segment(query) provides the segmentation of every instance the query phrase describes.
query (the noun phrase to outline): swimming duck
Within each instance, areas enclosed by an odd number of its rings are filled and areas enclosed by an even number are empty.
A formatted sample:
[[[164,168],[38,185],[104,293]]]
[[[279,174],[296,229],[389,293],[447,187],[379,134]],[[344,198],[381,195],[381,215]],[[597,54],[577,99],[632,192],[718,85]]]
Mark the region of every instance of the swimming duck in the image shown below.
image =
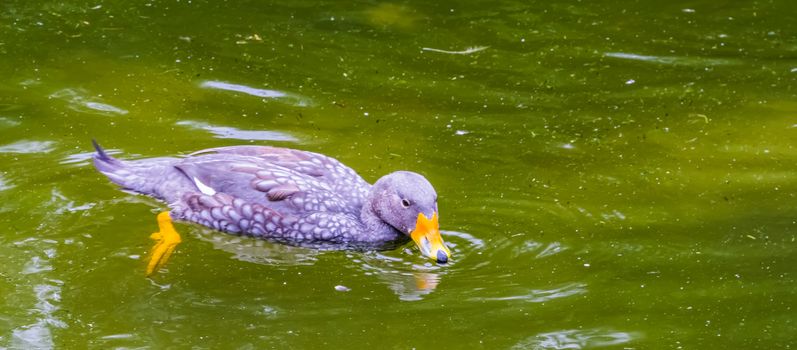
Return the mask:
[[[415,172],[399,171],[383,176],[371,186],[353,170],[335,159],[313,152],[266,146],[235,146],[214,148],[198,151],[181,158],[169,157],[132,160],[120,160],[111,156],[94,141],[94,166],[113,182],[128,190],[151,196],[166,202],[171,210],[158,215],[159,231],[151,235],[156,241],[147,270],[148,275],[164,264],[181,240],[172,224],[172,219],[195,222],[228,233],[241,234],[293,244],[326,247],[378,248],[390,243],[403,243],[413,239],[423,255],[445,264],[451,256],[439,233],[437,194],[427,179]]]

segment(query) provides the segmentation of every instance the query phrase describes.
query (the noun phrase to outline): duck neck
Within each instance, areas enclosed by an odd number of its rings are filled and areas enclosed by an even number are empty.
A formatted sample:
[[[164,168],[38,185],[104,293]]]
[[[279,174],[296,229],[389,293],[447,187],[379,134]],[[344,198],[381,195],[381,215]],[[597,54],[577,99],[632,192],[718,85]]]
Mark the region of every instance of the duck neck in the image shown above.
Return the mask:
[[[390,240],[394,240],[400,237],[402,234],[386,223],[378,216],[373,208],[371,201],[367,200],[362,207],[360,216],[367,234],[377,240],[381,241]]]

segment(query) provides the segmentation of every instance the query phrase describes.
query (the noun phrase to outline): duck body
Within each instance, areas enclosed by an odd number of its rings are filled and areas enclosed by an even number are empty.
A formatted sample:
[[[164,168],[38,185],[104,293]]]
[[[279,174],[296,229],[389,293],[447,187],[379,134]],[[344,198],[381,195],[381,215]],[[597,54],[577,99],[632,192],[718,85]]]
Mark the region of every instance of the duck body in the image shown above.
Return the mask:
[[[400,171],[385,176],[372,185],[363,180],[355,171],[333,158],[311,152],[264,146],[238,146],[214,148],[196,152],[181,158],[170,157],[133,160],[120,160],[112,157],[95,143],[94,166],[112,181],[126,189],[160,199],[169,204],[171,217],[178,220],[191,221],[225,232],[275,240],[298,245],[363,247],[372,248],[391,243],[405,243],[412,237],[423,251],[422,240],[411,235],[422,226],[431,226],[430,217],[437,231],[437,196],[431,184],[422,176],[415,173]],[[434,258],[440,254],[435,250],[423,253]]]

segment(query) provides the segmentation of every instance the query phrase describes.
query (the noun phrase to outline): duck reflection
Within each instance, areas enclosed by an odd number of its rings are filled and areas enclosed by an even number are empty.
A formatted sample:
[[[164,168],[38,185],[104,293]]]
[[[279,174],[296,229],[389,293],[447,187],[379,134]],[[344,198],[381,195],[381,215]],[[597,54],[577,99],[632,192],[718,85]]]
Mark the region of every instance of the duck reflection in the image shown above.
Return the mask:
[[[435,291],[451,268],[456,265],[458,261],[451,261],[445,265],[439,265],[432,262],[419,260],[416,253],[407,248],[381,251],[348,251],[345,256],[350,262],[349,267],[367,276],[373,276],[386,286],[402,301],[418,301]],[[212,230],[201,228],[196,231],[196,237],[212,244],[214,248],[230,253],[234,259],[257,264],[280,266],[311,266],[316,264],[323,255],[331,250],[320,250],[316,247],[308,247],[282,244],[282,243],[240,236],[221,235]],[[482,241],[466,233],[451,231],[440,231],[458,256],[465,256],[463,246],[469,249],[483,245]]]
[[[364,270],[366,275],[374,275],[403,301],[418,301],[435,290],[440,283],[446,271],[451,265],[444,267],[428,262],[424,264],[416,264],[408,260],[415,260],[410,252],[404,252],[407,259],[401,257],[389,256],[380,252],[366,253],[362,260],[354,260],[359,264],[357,268]]]
[[[440,230],[442,235],[452,251],[452,255],[460,258],[449,261],[445,266],[427,262],[419,264],[415,253],[407,249],[380,252],[364,253],[362,261],[353,260],[359,262],[359,268],[365,270],[366,274],[378,276],[402,301],[416,301],[423,300],[425,296],[431,294],[441,283],[445,275],[454,270],[459,262],[467,257],[469,251],[477,251],[484,247],[484,241],[470,234],[463,232]]]

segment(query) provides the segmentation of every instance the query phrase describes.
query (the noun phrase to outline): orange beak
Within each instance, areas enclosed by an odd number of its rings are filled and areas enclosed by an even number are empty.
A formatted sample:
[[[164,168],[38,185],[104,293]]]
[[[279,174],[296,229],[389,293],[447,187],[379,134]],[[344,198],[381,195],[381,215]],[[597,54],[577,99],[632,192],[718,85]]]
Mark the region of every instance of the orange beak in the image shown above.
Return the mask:
[[[416,223],[416,228],[409,234],[421,251],[422,254],[433,259],[440,263],[445,263],[450,259],[451,253],[449,249],[445,246],[440,233],[437,214],[435,211],[431,219],[425,216],[423,213],[419,213]]]

